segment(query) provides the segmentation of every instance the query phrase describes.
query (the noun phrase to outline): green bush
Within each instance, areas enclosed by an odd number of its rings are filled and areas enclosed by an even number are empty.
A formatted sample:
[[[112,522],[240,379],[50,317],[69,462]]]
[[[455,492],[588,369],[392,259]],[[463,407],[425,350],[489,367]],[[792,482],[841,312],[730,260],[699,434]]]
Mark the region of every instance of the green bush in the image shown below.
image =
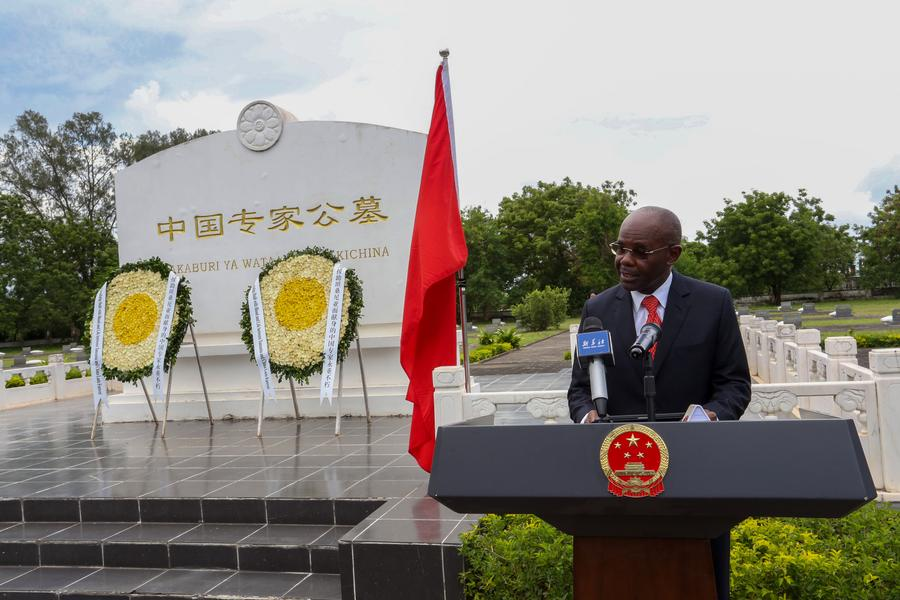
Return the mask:
[[[900,348],[900,332],[877,332],[875,333],[852,333],[853,337],[856,339],[858,348]]]
[[[478,344],[482,346],[486,346],[491,345],[494,341],[494,334],[483,329],[479,328],[477,332],[478,340]]]
[[[567,351],[569,350],[565,351],[563,358],[565,360],[570,361],[572,360],[572,356],[571,351]]]
[[[485,515],[473,530],[462,534],[462,552],[466,566],[462,579],[466,598],[474,600],[559,600],[572,598],[572,538],[532,515]]]
[[[42,370],[37,372],[30,378],[29,383],[32,385],[43,384],[48,383],[49,379],[46,373]]]
[[[513,326],[509,326],[509,327],[497,330],[494,335],[494,341],[498,343],[506,343],[510,344],[512,348],[520,348],[522,337],[518,333],[517,329]]]
[[[900,510],[872,503],[842,519],[747,519],[732,530],[731,570],[731,597],[736,600],[797,598],[874,599],[897,598],[900,587]],[[462,553],[468,567],[462,576],[467,598],[494,600],[521,598],[572,598],[572,538],[531,515],[486,515],[475,529],[462,535]]]
[[[515,318],[523,323],[529,330],[538,331],[559,327],[560,322],[566,318],[566,314],[570,292],[569,288],[560,288],[548,286],[541,290],[535,290],[526,295],[522,303],[514,306],[512,310]]]
[[[512,346],[507,343],[495,343],[485,346],[479,347],[471,351],[469,356],[470,362],[478,362],[512,350]]]
[[[65,377],[66,380],[76,379],[82,377],[82,371],[77,367],[73,366],[66,372]]]
[[[85,377],[90,377],[91,375],[91,368],[89,367],[85,369],[84,374]]]
[[[5,383],[5,388],[11,388],[22,387],[26,385],[25,381],[21,374],[13,374]]]

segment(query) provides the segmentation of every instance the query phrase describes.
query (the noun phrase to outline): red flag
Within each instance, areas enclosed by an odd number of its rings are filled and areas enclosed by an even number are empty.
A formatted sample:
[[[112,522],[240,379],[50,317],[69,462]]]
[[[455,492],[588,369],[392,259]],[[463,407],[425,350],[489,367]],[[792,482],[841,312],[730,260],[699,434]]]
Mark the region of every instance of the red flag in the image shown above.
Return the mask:
[[[401,337],[400,361],[410,380],[406,399],[414,403],[409,446],[409,451],[423,469],[430,472],[434,447],[434,419],[432,371],[435,367],[455,365],[457,361],[455,273],[466,265],[467,251],[459,210],[455,165],[455,153],[447,61],[445,57],[436,74],[434,108],[425,151],[422,176],[411,243]]]

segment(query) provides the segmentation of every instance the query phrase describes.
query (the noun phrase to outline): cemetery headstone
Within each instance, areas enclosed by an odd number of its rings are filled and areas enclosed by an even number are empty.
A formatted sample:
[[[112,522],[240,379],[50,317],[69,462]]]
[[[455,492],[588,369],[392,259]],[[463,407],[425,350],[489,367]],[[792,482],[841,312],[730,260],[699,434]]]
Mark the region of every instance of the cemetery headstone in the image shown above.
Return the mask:
[[[892,312],[892,324],[896,325],[900,325],[900,309],[893,309]]]
[[[798,329],[802,328],[802,318],[800,313],[793,312],[783,314],[782,318],[782,322],[786,324],[792,324]]]
[[[792,305],[790,301],[786,301],[781,303],[780,308],[779,310],[783,312],[792,310]]]
[[[803,306],[803,313],[805,314],[809,314],[816,313],[816,307],[814,303],[804,303]]]
[[[744,315],[749,315],[750,313],[749,307],[745,306],[739,306],[738,305],[737,310],[739,316]]]
[[[836,305],[836,318],[848,318],[853,316],[851,307],[848,305]]]
[[[755,314],[756,317],[761,318],[765,320],[769,320],[769,311],[756,311]]]

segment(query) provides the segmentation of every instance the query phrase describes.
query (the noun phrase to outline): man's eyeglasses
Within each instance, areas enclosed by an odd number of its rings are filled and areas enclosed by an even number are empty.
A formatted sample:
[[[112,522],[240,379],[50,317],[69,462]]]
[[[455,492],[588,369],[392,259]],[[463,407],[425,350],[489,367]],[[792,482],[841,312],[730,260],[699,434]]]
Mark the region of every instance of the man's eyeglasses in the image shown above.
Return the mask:
[[[609,246],[612,253],[617,256],[623,256],[627,253],[631,253],[634,258],[641,260],[646,259],[653,254],[673,247],[673,245],[668,245],[652,250],[637,250],[625,247],[620,242],[611,242]]]

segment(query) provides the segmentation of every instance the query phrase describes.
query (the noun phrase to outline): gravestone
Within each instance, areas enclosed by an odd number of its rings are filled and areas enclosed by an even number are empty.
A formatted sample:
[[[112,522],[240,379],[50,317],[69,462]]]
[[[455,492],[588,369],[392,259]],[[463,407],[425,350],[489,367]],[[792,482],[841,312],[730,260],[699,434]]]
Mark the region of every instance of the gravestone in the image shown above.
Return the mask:
[[[896,325],[900,325],[900,309],[893,309],[892,312],[892,324]]]
[[[781,303],[779,310],[783,312],[792,310],[792,305],[790,301],[786,301]]]
[[[803,306],[803,314],[813,314],[817,312],[816,309],[816,305],[813,303],[804,303]]]
[[[756,317],[766,320],[770,319],[769,318],[769,311],[757,311],[754,313]]]
[[[848,318],[853,316],[851,307],[848,305],[837,305],[835,312],[836,312],[835,317],[838,318]]]
[[[790,324],[795,326],[799,330],[802,326],[802,318],[800,313],[794,312],[784,313],[782,316],[782,322],[786,324]]]
[[[268,262],[290,251],[318,245],[333,251],[345,266],[354,269],[362,284],[364,303],[359,329],[371,414],[409,414],[413,405],[405,400],[407,378],[399,363],[399,343],[412,228],[415,216],[426,136],[412,131],[352,122],[298,122],[291,114],[260,100],[242,110],[237,120],[240,129],[216,133],[159,152],[116,173],[116,203],[120,262],[125,264],[157,255],[190,281],[198,349],[214,415],[255,418],[260,389],[258,369],[249,356],[240,334],[241,305],[247,289]],[[207,418],[200,378],[188,335],[173,376],[170,419]],[[122,394],[110,397],[111,405],[102,415],[109,422],[147,420],[149,416],[140,387],[126,385]],[[354,347],[344,363],[341,409],[344,414],[364,414],[359,365]],[[332,416],[335,408],[319,403],[319,376],[315,376],[297,392],[301,415]],[[265,409],[266,417],[294,415],[287,379],[277,385],[278,401]]]
[[[737,308],[737,312],[739,316],[745,315],[749,315],[750,314],[750,310],[748,306],[738,306]]]

